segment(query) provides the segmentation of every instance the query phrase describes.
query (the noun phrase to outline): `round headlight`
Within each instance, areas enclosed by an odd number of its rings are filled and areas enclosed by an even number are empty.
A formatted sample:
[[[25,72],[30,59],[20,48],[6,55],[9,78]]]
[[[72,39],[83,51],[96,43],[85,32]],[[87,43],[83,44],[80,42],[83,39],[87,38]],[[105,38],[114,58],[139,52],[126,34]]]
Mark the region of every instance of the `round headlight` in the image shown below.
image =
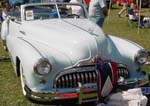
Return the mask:
[[[36,64],[35,63],[34,69],[35,73],[42,76],[45,75],[46,75],[51,71],[52,67],[48,60],[44,58],[41,59],[40,58]]]
[[[139,52],[138,50],[137,56],[136,54],[135,59],[136,63],[138,63],[140,65],[146,64],[145,63],[147,59],[147,52],[144,50],[140,50]]]

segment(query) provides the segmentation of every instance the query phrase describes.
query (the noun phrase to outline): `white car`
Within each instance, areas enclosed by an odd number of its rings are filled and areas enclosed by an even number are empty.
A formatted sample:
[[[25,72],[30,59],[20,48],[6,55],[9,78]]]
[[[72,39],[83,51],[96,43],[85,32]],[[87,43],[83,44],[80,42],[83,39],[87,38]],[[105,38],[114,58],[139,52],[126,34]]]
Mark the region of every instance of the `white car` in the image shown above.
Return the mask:
[[[113,61],[117,63],[118,72],[118,76],[125,79],[123,84],[132,87],[136,86],[141,86],[145,85],[149,83],[147,74],[143,70],[143,65],[145,64],[148,53],[144,48],[135,43],[125,39],[120,38],[110,35],[106,35],[99,26],[89,20],[88,15],[84,6],[80,4],[68,3],[60,3],[53,2],[49,3],[43,3],[25,4],[18,7],[13,11],[10,11],[5,19],[2,24],[1,31],[1,39],[3,40],[5,49],[7,50],[10,55],[15,72],[19,78],[20,75],[23,94],[28,97],[37,101],[47,101],[51,102],[59,100],[71,100],[79,103],[96,101],[97,97],[96,75],[95,68],[95,62],[93,61],[96,56],[100,57],[104,60],[109,60]]]

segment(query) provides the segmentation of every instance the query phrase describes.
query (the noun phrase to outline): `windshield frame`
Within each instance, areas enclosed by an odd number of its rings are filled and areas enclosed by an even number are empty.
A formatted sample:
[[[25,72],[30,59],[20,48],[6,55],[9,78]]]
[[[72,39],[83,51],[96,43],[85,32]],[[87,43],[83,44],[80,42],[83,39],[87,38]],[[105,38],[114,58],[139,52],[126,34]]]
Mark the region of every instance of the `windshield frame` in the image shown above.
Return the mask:
[[[84,5],[76,3],[67,3],[63,2],[65,3],[57,2],[50,2],[48,3],[33,3],[21,5],[21,20],[24,21],[29,21],[27,20],[26,19],[26,15],[25,11],[26,13],[26,8],[32,6],[43,6],[41,5],[45,6],[52,5],[56,6],[57,14],[58,12],[58,17],[54,19],[61,19],[65,18],[61,16],[59,9],[59,5],[70,5],[77,6],[81,6],[83,13],[84,17],[83,15],[84,19],[87,19],[88,17],[87,11],[84,6]],[[81,19],[80,17],[79,19]]]

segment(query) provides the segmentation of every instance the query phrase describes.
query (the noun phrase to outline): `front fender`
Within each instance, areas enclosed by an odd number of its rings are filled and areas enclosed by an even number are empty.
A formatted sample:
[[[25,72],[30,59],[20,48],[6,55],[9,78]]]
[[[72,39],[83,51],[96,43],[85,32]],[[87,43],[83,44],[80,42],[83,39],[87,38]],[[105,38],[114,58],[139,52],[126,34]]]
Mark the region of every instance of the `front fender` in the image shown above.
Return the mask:
[[[10,36],[7,36],[6,41],[6,43],[8,50],[9,53],[12,61],[13,66],[15,70],[16,71],[17,71],[16,68],[17,65],[16,58],[19,58],[20,62],[20,63],[22,66],[24,71],[26,82],[26,84],[30,87],[34,86],[35,85],[37,81],[35,79],[36,77],[38,81],[38,78],[40,77],[36,76],[35,75],[33,68],[34,65],[36,61],[37,62],[38,59],[42,58],[42,55],[40,54],[39,53],[36,49],[31,46],[31,45],[20,38],[14,37],[12,35],[8,35]],[[34,75],[35,77],[33,77]]]
[[[42,44],[42,43],[30,40],[28,40],[24,38],[17,37],[17,38],[10,35],[10,36],[7,37],[7,42],[8,50],[12,58],[14,68],[15,66],[16,68],[16,58],[17,56],[20,60],[21,64],[23,67],[24,72],[27,86],[32,89],[35,88],[39,89],[37,90],[44,89],[51,89],[49,88],[53,86],[53,81],[55,77],[56,73],[57,74],[64,69],[64,68],[72,65],[70,60],[67,56],[60,52],[55,49],[52,48],[47,45]],[[45,76],[39,76],[34,72],[33,68],[35,64],[39,58],[47,58],[52,65],[52,69],[49,75]],[[43,81],[44,80],[47,82],[44,84],[39,82]]]
[[[136,70],[139,68],[138,64],[135,63],[135,56],[139,50],[144,49],[144,48],[137,44],[128,40],[124,39],[109,35],[108,37],[107,35],[107,42],[105,42],[105,43],[102,54],[104,54],[103,57],[103,58],[108,59],[110,59],[118,63],[122,63],[128,66],[129,70],[132,76],[133,75],[134,75]]]

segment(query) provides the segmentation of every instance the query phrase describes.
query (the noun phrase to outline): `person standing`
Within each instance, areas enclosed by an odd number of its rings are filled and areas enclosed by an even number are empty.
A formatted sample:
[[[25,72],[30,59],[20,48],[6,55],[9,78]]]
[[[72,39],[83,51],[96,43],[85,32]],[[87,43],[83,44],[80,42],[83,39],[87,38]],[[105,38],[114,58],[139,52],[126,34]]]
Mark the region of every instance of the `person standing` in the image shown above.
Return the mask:
[[[125,16],[128,16],[128,4],[127,0],[122,0],[123,8],[119,11],[118,16],[120,17],[125,11]]]
[[[91,2],[90,2],[88,11],[89,13],[90,19],[93,21],[102,28],[104,21],[105,18],[108,14],[108,10],[106,2],[106,0],[91,0]]]

